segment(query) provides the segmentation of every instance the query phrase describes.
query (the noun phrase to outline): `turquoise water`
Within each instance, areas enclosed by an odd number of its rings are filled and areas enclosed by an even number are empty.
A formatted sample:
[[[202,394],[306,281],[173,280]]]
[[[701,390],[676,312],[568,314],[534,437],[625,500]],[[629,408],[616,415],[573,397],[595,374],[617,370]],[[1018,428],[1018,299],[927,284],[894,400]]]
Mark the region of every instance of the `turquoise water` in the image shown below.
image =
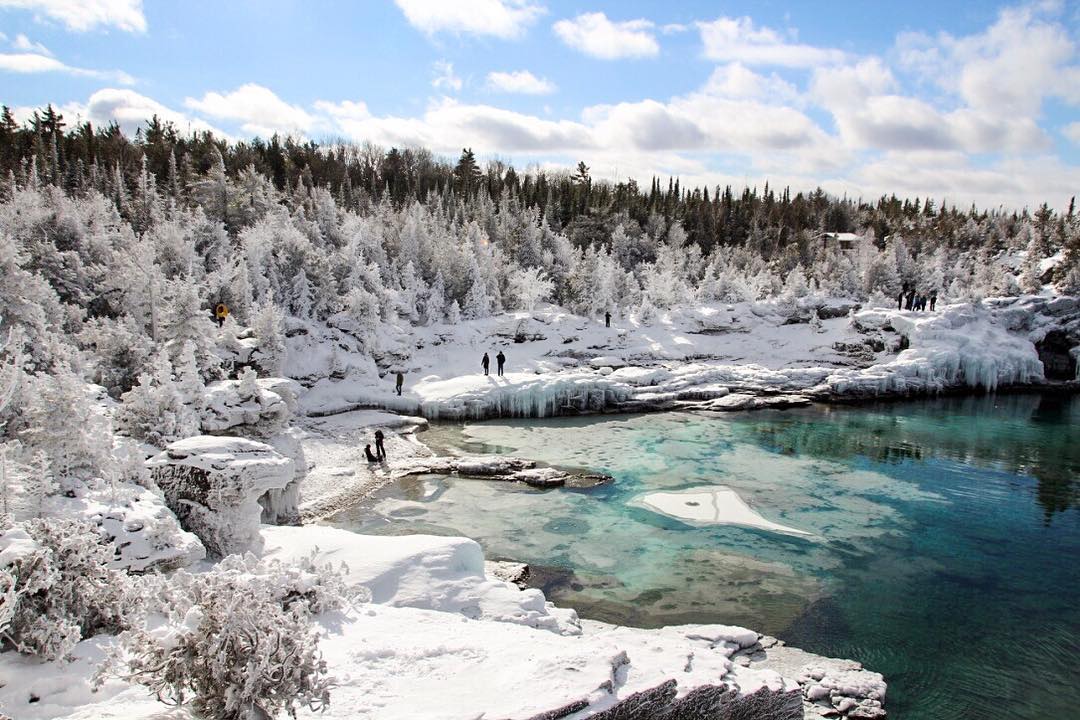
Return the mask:
[[[894,718],[1080,718],[1080,398],[1045,395],[1005,395],[850,407],[827,407],[708,416],[687,413],[484,423],[434,427],[424,441],[480,452],[511,452],[553,464],[602,470],[616,477],[613,484],[590,489],[534,490],[514,484],[436,477],[408,479],[385,489],[370,503],[334,518],[333,523],[364,532],[461,534],[478,539],[490,556],[522,560],[535,566],[534,582],[559,604],[576,607],[583,616],[645,627],[684,622],[721,622],[745,625],[823,655],[854,658],[885,675],[890,687],[887,707]],[[692,525],[632,504],[644,492],[725,484],[766,519],[809,532],[808,538],[731,525]]]

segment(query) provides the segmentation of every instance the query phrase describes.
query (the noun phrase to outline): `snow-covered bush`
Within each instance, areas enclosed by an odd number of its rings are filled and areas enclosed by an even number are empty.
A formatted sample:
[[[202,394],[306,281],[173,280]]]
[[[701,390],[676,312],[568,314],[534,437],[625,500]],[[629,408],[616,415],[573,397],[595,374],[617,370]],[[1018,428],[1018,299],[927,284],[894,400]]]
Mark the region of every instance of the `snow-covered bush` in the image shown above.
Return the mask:
[[[286,352],[284,321],[284,317],[280,309],[271,303],[264,303],[256,309],[253,327],[254,333],[258,341],[258,345],[252,357],[261,372],[265,375],[276,376],[281,374]]]
[[[115,654],[106,672],[116,672],[151,689],[158,697],[177,704],[188,703],[202,717],[224,720],[273,717],[284,711],[294,715],[298,705],[317,710],[328,705],[331,682],[318,649],[319,635],[310,622],[313,614],[346,608],[354,602],[367,599],[366,589],[346,587],[344,573],[329,566],[317,566],[311,558],[297,565],[260,561],[251,555],[228,557],[210,572],[192,575],[182,570],[165,579],[153,579],[147,593],[158,606],[149,609],[164,616],[165,622],[153,629],[137,628],[122,635],[125,655]]]
[[[40,374],[34,376],[25,395],[26,403],[21,419],[24,426],[20,433],[29,451],[42,453],[55,479],[66,493],[76,482],[96,479],[113,479],[115,472],[115,461],[111,453],[111,442],[102,440],[112,436],[110,424],[90,400],[93,388],[69,370],[61,369],[50,375]]]
[[[511,294],[516,298],[518,308],[527,311],[532,311],[538,302],[549,300],[554,289],[554,284],[544,273],[540,268],[532,267],[527,269],[515,270],[510,277],[510,286]]]
[[[115,412],[114,418],[118,430],[128,436],[161,448],[172,441],[197,434],[199,430],[199,416],[193,408],[187,405],[173,376],[172,366],[167,355],[160,352],[154,363],[154,372],[141,374],[136,385],[121,397],[122,402]]]
[[[114,633],[126,628],[138,608],[130,577],[107,566],[112,554],[111,546],[90,524],[59,518],[33,519],[0,534],[0,630],[5,644],[21,652],[52,660],[62,658],[82,639],[104,632]]]

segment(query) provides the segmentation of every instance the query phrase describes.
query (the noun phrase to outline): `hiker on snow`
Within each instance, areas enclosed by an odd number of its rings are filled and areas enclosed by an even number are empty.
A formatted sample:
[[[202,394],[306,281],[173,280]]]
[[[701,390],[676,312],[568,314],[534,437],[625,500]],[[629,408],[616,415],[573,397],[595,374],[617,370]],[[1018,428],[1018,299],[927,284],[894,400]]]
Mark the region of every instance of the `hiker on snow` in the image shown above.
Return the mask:
[[[386,459],[386,455],[384,445],[384,435],[381,429],[377,429],[374,434],[375,439],[377,460],[382,461]]]
[[[506,359],[504,355],[501,350],[500,350],[496,357],[497,363],[497,372],[498,376],[503,376],[503,372],[504,364]]]
[[[490,362],[488,354],[485,352],[482,358],[481,363],[485,377],[489,374],[489,368]]]
[[[402,395],[403,384],[404,380],[404,376],[402,372],[398,371],[396,375],[396,391],[398,396]]]
[[[606,311],[605,314],[605,323],[606,327],[610,328],[610,325],[611,315],[610,311]]]
[[[378,458],[372,453],[370,444],[365,445],[365,455],[368,463],[374,463],[378,462]]]

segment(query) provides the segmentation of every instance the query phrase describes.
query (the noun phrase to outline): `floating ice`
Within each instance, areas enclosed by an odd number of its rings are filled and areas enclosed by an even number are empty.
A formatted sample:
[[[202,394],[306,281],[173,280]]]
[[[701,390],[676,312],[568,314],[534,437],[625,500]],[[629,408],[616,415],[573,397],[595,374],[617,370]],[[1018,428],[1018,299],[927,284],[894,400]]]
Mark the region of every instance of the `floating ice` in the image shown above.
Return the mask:
[[[727,524],[758,528],[792,535],[811,536],[808,532],[769,521],[748,506],[734,490],[725,486],[707,486],[678,491],[648,493],[637,498],[631,503],[650,510],[694,524]]]

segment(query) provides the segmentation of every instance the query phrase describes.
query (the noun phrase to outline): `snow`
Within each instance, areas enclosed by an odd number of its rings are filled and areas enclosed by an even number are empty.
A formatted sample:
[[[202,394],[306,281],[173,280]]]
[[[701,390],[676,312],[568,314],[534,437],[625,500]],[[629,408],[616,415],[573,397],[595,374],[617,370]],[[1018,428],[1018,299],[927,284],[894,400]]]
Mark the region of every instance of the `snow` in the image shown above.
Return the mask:
[[[214,434],[229,432],[254,437],[261,437],[275,432],[286,423],[291,413],[286,397],[299,393],[299,385],[293,381],[276,378],[266,381],[256,381],[258,393],[248,398],[242,392],[241,380],[223,380],[208,384],[203,395],[205,405],[200,425],[205,433]]]
[[[665,515],[696,524],[726,524],[757,528],[792,535],[811,536],[808,532],[770,521],[749,507],[735,491],[725,486],[705,486],[676,491],[647,493],[637,498],[632,503]]]
[[[891,361],[862,370],[845,370],[831,374],[824,383],[833,394],[857,396],[937,392],[955,386],[977,387],[990,391],[1000,386],[1036,383],[1043,379],[1043,367],[1033,343],[1026,337],[1011,332],[996,320],[986,307],[962,304],[947,306],[935,314],[874,310],[856,314],[855,321],[870,327],[888,325],[909,339],[910,346]]]

